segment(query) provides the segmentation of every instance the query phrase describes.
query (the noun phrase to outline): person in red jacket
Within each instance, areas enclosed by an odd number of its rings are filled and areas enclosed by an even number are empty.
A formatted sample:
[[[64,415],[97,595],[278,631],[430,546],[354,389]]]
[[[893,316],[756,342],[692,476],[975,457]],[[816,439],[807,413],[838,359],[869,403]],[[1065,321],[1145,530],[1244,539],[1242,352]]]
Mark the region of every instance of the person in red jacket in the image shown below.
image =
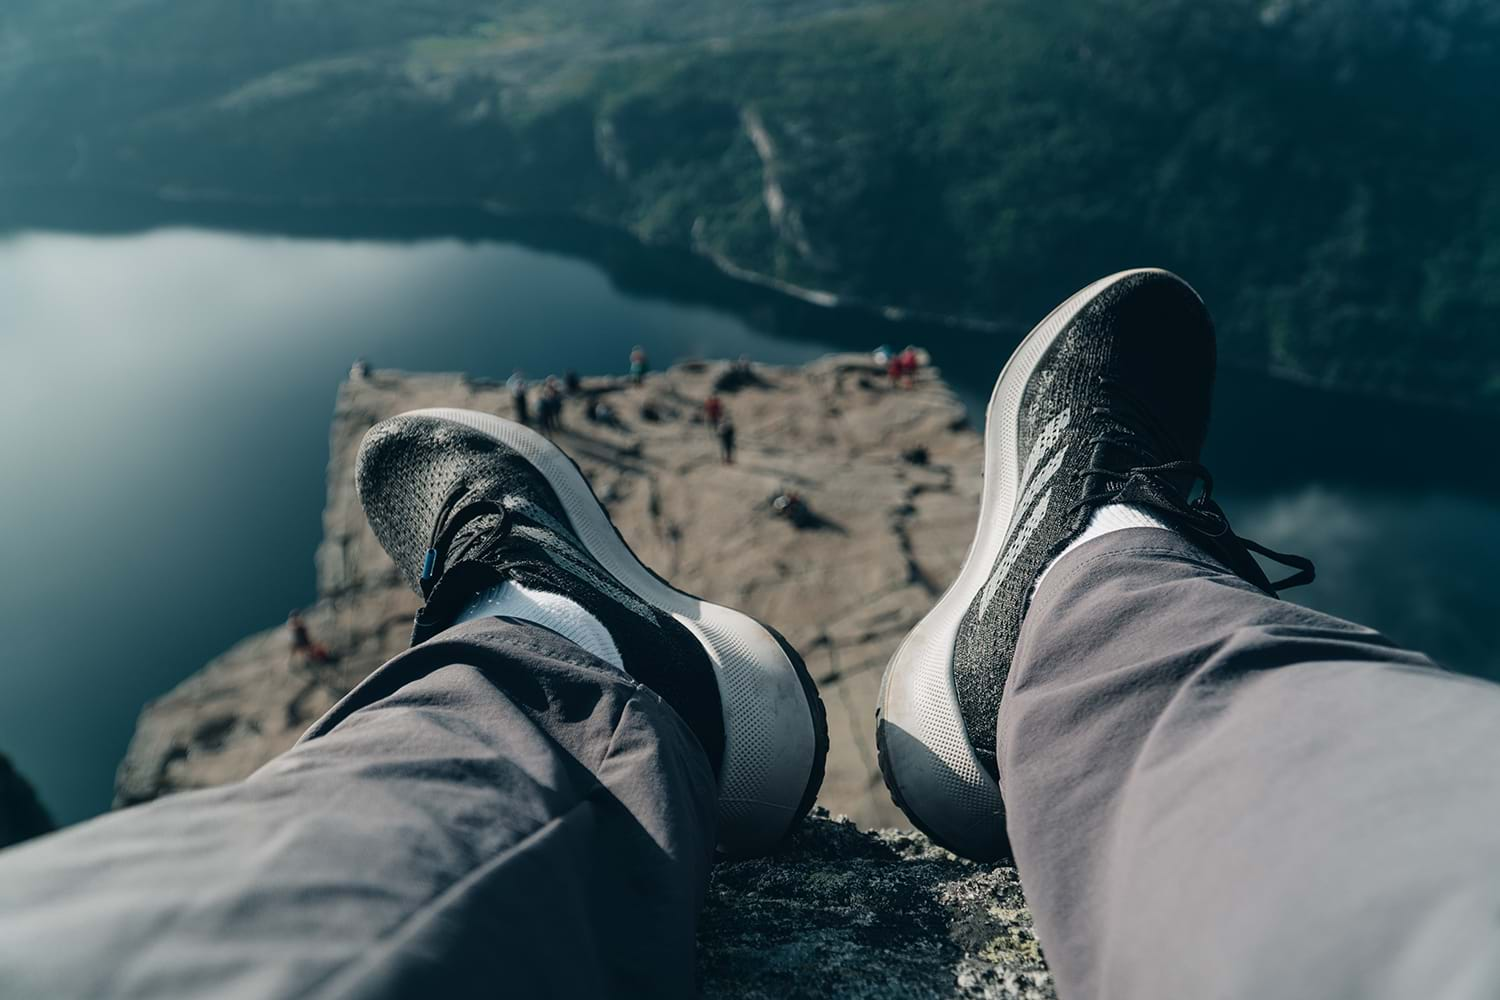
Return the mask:
[[[914,377],[920,366],[920,360],[916,347],[908,345],[897,357],[902,384],[909,389],[913,385]]]

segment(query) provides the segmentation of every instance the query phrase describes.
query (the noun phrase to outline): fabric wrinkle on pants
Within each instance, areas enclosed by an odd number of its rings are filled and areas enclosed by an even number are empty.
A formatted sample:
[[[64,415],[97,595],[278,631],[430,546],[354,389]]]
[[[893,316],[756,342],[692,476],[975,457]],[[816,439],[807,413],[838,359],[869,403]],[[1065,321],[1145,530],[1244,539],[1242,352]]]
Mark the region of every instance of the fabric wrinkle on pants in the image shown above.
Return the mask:
[[[460,625],[390,661],[341,701],[290,750],[241,783],[173,796],[106,816],[0,854],[0,997],[125,997],[694,996],[694,919],[705,889],[715,841],[715,784],[706,756],[674,711],[620,672],[540,627],[491,618]]]
[[[1011,838],[1039,935],[1064,1000],[1466,998],[1500,994],[1500,687],[1446,673],[1368,629],[1262,595],[1168,530],[1134,527],[1091,540],[1060,560],[1035,593],[1000,709],[998,741]],[[0,997],[309,997],[694,995],[694,928],[715,846],[716,787],[707,757],[679,716],[650,691],[546,628],[489,617],[457,626],[382,666],[314,725],[297,745],[242,782],[130,808],[0,853]]]
[[[1371,630],[1262,594],[1214,563],[1179,535],[1159,529],[1131,528],[1093,540],[1060,561],[1035,595],[1001,705],[998,734],[1010,837],[1045,952],[1063,998],[1430,998],[1500,996],[1500,686],[1446,672]]]

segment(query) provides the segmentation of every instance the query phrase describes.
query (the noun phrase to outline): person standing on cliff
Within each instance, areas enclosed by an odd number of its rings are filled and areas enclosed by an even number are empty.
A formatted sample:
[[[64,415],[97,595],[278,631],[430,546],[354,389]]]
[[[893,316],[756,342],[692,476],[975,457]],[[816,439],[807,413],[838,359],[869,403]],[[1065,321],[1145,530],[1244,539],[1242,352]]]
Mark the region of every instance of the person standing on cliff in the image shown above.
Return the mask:
[[[978,861],[1014,858],[1059,995],[1066,1000],[1383,1000],[1495,998],[1500,983],[1500,685],[1455,676],[1370,629],[1279,600],[1278,592],[1313,580],[1313,564],[1235,535],[1202,462],[1216,358],[1212,324],[1197,293],[1169,272],[1138,268],[1087,285],[1027,336],[1003,368],[987,413],[984,489],[976,535],[955,581],[896,649],[881,685],[875,739],[884,780],[898,806],[939,845]],[[357,454],[356,490],[374,534],[421,601],[409,648],[372,673],[282,754],[243,781],[142,804],[0,853],[0,979],[6,999],[40,997],[574,997],[695,997],[695,923],[714,859],[771,853],[814,803],[828,752],[828,720],[802,657],[769,625],[677,590],[635,559],[576,466],[544,436],[494,415],[445,408],[404,413],[372,427]],[[1256,554],[1294,570],[1272,582]]]
[[[511,396],[513,409],[513,417],[518,423],[525,425],[529,423],[528,414],[528,402],[527,397],[528,385],[523,373],[520,369],[516,369],[507,381],[506,385]]]
[[[724,410],[722,401],[716,393],[711,393],[705,400],[703,409],[705,418],[711,428],[717,430],[724,415]]]
[[[914,385],[915,377],[920,367],[920,356],[915,346],[909,345],[898,356],[899,371],[903,387],[910,388]]]
[[[886,372],[890,385],[894,388],[900,386],[902,381],[903,369],[900,354],[894,354],[887,360]]]
[[[549,434],[561,429],[562,391],[556,377],[550,376],[544,382],[538,405],[538,412],[540,424],[543,430]]]
[[[731,417],[725,412],[717,426],[717,434],[720,446],[721,463],[725,465],[734,465],[736,441],[736,429]]]
[[[649,370],[649,362],[645,351],[641,345],[635,345],[630,352],[629,365],[630,375],[635,384],[640,385]]]

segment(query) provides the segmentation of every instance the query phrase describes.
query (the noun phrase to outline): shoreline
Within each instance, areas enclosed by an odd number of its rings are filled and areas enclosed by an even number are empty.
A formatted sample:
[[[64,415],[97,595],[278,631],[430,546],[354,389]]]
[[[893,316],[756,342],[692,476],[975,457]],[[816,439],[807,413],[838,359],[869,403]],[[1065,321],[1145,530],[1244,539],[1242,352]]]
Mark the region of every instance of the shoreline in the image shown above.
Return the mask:
[[[689,258],[710,268],[723,280],[819,310],[858,314],[892,323],[932,327],[960,333],[1023,336],[1029,328],[1020,323],[956,314],[931,313],[803,286],[767,275],[698,246],[647,241],[628,225],[584,211],[542,212],[519,209],[498,200],[452,201],[433,199],[386,199],[374,201],[314,197],[290,199],[168,186],[156,189],[119,186],[0,182],[0,196],[11,193],[78,196],[140,202],[166,207],[208,207],[232,210],[277,210],[291,212],[459,212],[524,226],[553,222],[585,227],[630,243],[643,252]],[[1280,364],[1259,365],[1221,357],[1220,365],[1264,377],[1282,384],[1372,401],[1388,401],[1467,414],[1492,415],[1500,411],[1500,400],[1457,399],[1433,393],[1412,392],[1393,387],[1369,388],[1307,374]],[[581,249],[559,249],[530,244],[524,236],[515,233],[507,239],[531,249],[564,253],[603,267],[605,262]],[[11,225],[0,201],[0,235],[32,228],[48,228],[48,222]],[[78,231],[61,224],[59,231]],[[265,232],[286,232],[268,226]]]

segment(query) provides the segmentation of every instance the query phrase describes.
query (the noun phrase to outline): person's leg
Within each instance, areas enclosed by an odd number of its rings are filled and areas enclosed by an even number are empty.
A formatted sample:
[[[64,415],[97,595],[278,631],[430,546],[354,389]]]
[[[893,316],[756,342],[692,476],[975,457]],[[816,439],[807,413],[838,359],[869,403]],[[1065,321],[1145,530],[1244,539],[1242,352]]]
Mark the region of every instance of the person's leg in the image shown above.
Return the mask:
[[[574,464],[545,438],[517,424],[473,411],[429,409],[382,421],[365,436],[356,463],[356,484],[369,524],[401,575],[427,600],[415,622],[412,649],[377,671],[285,754],[242,784],[173,798],[103,819],[0,858],[0,996],[131,996],[686,995],[692,992],[692,927],[713,850],[746,856],[769,851],[808,812],[820,785],[827,748],[826,717],[804,664],[774,631],[744,614],[676,591],[635,559]]]
[[[298,745],[240,784],[176,796],[116,813],[0,854],[0,994],[8,998],[117,997],[692,996],[694,922],[715,844],[716,788],[708,756],[680,717],[654,693],[567,640],[536,625],[486,618],[455,627],[387,663],[316,724]]]
[[[1500,993],[1500,747],[1500,687],[1448,675],[1370,631],[1275,600],[1274,593],[1313,580],[1313,564],[1238,537],[1212,497],[1212,476],[1199,460],[1208,429],[1216,351],[1211,318],[1195,291],[1166,271],[1139,268],[1099,279],[1063,302],[1024,338],[1001,372],[987,412],[984,488],[975,539],[955,582],[903,642],[887,668],[876,723],[881,770],[898,806],[939,843],[977,860],[1015,857],[1064,1000],[1083,998],[1474,996]],[[1298,571],[1273,583],[1251,553],[1265,555]]]
[[[1043,578],[1028,612],[1000,707],[997,746],[1010,840],[1049,963],[1065,998],[1397,998],[1494,997],[1500,985],[1500,687],[1450,674],[1368,629],[1274,599],[1234,576],[1174,531],[1137,528],[1105,534],[1065,555]]]

